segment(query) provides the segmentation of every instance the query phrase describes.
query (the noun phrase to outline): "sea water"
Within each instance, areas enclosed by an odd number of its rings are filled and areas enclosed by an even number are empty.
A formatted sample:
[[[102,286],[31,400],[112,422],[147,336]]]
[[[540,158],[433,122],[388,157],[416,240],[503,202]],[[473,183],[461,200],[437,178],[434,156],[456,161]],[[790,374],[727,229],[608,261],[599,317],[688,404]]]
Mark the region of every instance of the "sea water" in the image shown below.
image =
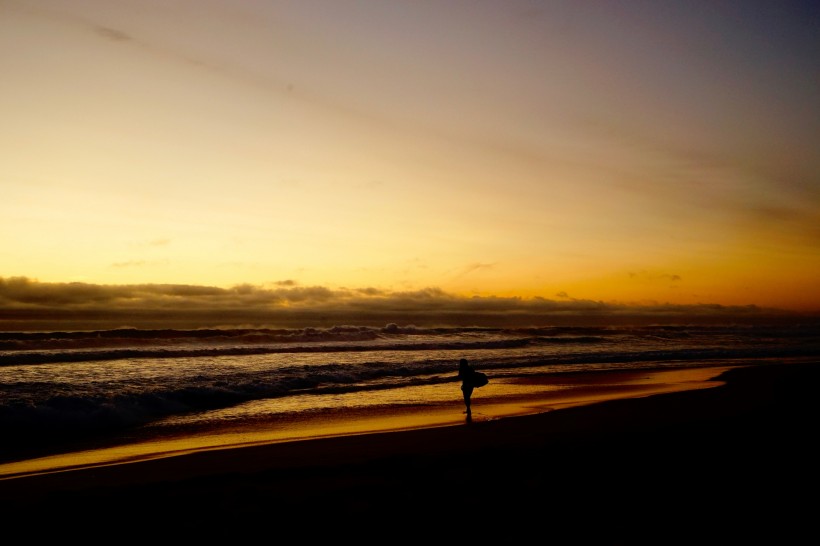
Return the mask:
[[[804,323],[557,327],[527,328],[423,328],[390,324],[383,327],[345,325],[330,328],[154,330],[128,329],[72,332],[0,332],[0,462],[52,452],[91,441],[184,430],[215,429],[251,423],[286,422],[300,416],[343,409],[366,411],[405,405],[422,406],[461,402],[457,376],[458,359],[465,358],[477,369],[487,374],[495,385],[535,375],[611,370],[670,369],[814,357],[820,354],[820,334],[816,321]]]

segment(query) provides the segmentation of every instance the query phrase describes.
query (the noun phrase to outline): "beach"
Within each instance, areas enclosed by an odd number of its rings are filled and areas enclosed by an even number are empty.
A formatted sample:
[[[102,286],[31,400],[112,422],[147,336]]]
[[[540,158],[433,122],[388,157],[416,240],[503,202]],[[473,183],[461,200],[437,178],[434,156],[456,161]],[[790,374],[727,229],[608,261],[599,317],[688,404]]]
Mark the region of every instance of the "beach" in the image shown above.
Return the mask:
[[[0,113],[0,546],[191,546],[322,545],[499,546],[819,545],[816,500],[820,455],[815,407],[820,369],[820,88],[820,2],[785,2],[241,0],[0,0]]]
[[[626,390],[621,398],[608,389],[604,401],[591,403],[594,385],[589,386],[585,403],[551,407],[549,400],[509,416],[481,419],[480,400],[474,401],[477,418],[468,423],[462,414],[454,424],[356,432],[337,435],[200,450],[168,456],[0,481],[0,498],[7,532],[32,532],[32,536],[106,542],[111,538],[269,540],[289,531],[306,537],[375,539],[387,532],[405,537],[438,536],[532,538],[551,543],[734,543],[766,537],[787,544],[813,530],[813,493],[817,485],[813,394],[820,362],[783,363],[729,366],[707,387],[648,394]]]

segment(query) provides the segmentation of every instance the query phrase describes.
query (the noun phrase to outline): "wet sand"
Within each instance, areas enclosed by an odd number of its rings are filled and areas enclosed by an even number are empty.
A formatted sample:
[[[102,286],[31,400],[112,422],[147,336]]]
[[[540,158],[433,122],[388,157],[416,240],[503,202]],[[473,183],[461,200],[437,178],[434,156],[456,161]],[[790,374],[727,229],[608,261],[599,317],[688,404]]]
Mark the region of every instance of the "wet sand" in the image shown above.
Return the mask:
[[[574,400],[544,396],[503,404],[477,398],[473,422],[466,423],[463,416],[425,411],[403,421],[384,415],[360,422],[361,430],[325,429],[324,437],[281,441],[257,440],[219,449],[182,450],[167,458],[137,457],[130,462],[0,481],[0,512],[7,532],[23,532],[33,537],[109,542],[113,536],[131,540],[283,540],[293,537],[367,541],[446,537],[588,544],[739,543],[767,538],[784,544],[815,530],[812,496],[817,487],[814,394],[820,363],[780,364],[725,369],[716,381],[647,381],[643,378],[580,374]],[[660,395],[646,384],[669,386]]]
[[[464,412],[457,381],[453,383],[453,399],[446,404],[371,406],[356,409],[348,407],[329,408],[325,411],[300,415],[285,422],[278,420],[247,424],[223,430],[189,430],[181,435],[148,435],[147,439],[109,444],[92,444],[80,449],[12,462],[0,463],[0,480],[49,473],[83,470],[106,465],[142,462],[152,459],[186,455],[197,451],[242,448],[281,442],[324,438],[336,436],[474,424],[486,421],[544,412],[620,398],[639,397],[683,390],[709,388],[722,384],[717,378],[728,367],[703,367],[667,370],[613,371],[590,373],[561,373],[503,379],[495,378],[491,387],[476,390],[473,396],[474,411],[468,419]],[[86,474],[75,472],[69,476],[55,477],[50,481],[56,484],[70,480],[82,483]],[[153,474],[153,479],[165,479],[157,474]]]

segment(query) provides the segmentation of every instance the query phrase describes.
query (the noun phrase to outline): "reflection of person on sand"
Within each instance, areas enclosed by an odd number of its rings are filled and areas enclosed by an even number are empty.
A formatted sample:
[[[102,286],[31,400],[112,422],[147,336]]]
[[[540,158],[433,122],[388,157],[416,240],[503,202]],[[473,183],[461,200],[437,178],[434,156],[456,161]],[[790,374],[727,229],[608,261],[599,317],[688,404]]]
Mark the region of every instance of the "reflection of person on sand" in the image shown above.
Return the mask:
[[[461,389],[463,393],[464,402],[466,407],[466,413],[469,419],[471,415],[471,398],[474,388],[486,385],[488,381],[486,375],[480,372],[475,371],[468,363],[467,359],[460,359],[459,366],[458,378],[462,380]]]

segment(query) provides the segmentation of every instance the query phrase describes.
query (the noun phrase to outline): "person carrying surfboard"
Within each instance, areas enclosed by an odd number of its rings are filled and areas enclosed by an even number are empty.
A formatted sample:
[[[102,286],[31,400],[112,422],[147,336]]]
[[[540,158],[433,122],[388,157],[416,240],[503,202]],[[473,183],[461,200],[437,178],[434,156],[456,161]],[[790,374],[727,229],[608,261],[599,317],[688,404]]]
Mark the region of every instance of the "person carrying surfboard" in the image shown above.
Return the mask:
[[[478,372],[470,366],[466,359],[461,359],[459,363],[459,368],[458,377],[462,382],[461,388],[468,418],[471,416],[471,398],[474,388],[482,386],[487,384],[488,380],[485,374]]]

